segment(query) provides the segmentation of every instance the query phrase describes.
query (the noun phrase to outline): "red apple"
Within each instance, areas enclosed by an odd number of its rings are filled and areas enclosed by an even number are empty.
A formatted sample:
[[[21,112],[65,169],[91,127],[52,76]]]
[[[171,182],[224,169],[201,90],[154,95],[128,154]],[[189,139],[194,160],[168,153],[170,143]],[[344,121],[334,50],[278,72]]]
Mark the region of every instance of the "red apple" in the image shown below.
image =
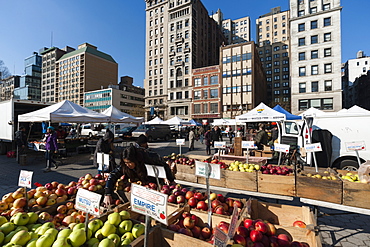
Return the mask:
[[[249,237],[249,231],[246,227],[242,226],[238,226],[240,227],[237,227],[236,232],[236,234],[243,236],[245,239],[245,237]]]
[[[59,207],[58,205],[57,212],[60,214],[65,214],[67,210],[67,206],[65,205],[60,205]]]
[[[225,215],[225,211],[223,207],[224,206],[220,206],[216,207],[214,211],[216,214]]]
[[[261,242],[263,245],[264,246],[270,247],[270,240],[268,236],[264,235],[263,236]]]
[[[191,229],[193,236],[193,237],[198,238],[200,237],[201,233],[201,228],[197,226],[195,226]]]
[[[238,234],[235,234],[233,238],[234,242],[243,246],[246,246],[246,241],[244,237]]]
[[[211,202],[211,206],[214,210],[217,206],[219,206],[223,204],[218,200],[216,199]]]
[[[201,210],[206,211],[208,210],[208,206],[206,202],[205,204],[205,201],[199,201],[197,204],[196,208]]]
[[[46,189],[49,190],[53,189],[54,188],[52,184],[50,183],[46,183],[45,186]]]
[[[244,227],[248,229],[249,231],[250,229],[250,227],[254,226],[254,223],[252,219],[245,219],[243,222]]]
[[[267,224],[266,222],[266,224],[268,228],[267,235],[272,236],[274,236],[276,233],[276,229],[274,225],[268,222]]]
[[[256,230],[252,230],[250,233],[250,238],[253,242],[257,242],[261,241],[263,236],[262,232]]]
[[[306,228],[306,224],[302,221],[297,220],[297,222],[296,220],[293,224],[294,227]]]
[[[185,201],[185,197],[182,195],[180,195],[176,197],[176,200],[177,204],[184,203]]]
[[[98,185],[99,184],[99,180],[94,178],[93,178],[89,181],[90,185]]]
[[[276,237],[278,238],[277,240],[279,247],[290,247],[290,242],[292,241],[290,237],[288,235],[284,234],[280,234]]]
[[[193,235],[191,230],[186,228],[183,228],[179,229],[178,233],[184,234],[188,236],[191,236],[192,238]]]
[[[252,247],[264,247],[266,246],[262,243],[260,242],[256,242],[254,243],[253,243]]]
[[[205,239],[209,239],[211,235],[212,234],[210,229],[208,227],[204,227],[201,231],[201,236]]]
[[[184,218],[188,217],[192,217],[191,216],[190,212],[185,211],[185,212],[182,213],[182,218],[186,219]]]
[[[234,206],[235,204],[238,208],[242,208],[243,206],[242,202],[238,200],[234,200]]]
[[[168,197],[168,202],[172,203],[176,203],[176,196],[175,195],[171,195],[169,196]]]
[[[217,198],[220,202],[225,203],[226,199],[225,198],[222,194],[217,194]]]
[[[267,233],[269,229],[268,228],[266,224],[265,223],[261,221],[257,221],[255,224],[255,230],[259,231],[263,233]]]
[[[303,246],[300,242],[296,241],[293,241],[290,246],[291,247],[303,247]]]
[[[194,196],[194,192],[192,191],[187,191],[185,195],[185,198],[188,200]]]
[[[204,199],[204,197],[202,193],[198,192],[197,191],[194,195],[194,197],[200,201]]]
[[[180,228],[180,226],[176,224],[170,224],[168,227],[169,230],[176,232],[178,232],[178,231]]]
[[[195,208],[197,206],[198,200],[194,197],[192,197],[188,199],[188,203],[190,207]]]
[[[199,217],[195,215],[192,215],[190,216],[192,220],[193,220],[195,225],[197,226],[199,222]]]
[[[58,196],[62,196],[66,194],[66,193],[65,189],[62,188],[58,188],[57,190],[56,188],[55,194]],[[60,187],[58,186],[62,184],[60,184],[57,186]]]

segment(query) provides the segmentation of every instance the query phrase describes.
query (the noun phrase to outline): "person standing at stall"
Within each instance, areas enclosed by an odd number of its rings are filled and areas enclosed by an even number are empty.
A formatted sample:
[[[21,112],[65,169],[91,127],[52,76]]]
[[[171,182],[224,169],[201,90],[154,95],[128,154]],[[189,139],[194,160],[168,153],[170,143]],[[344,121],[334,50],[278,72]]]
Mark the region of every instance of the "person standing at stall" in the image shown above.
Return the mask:
[[[103,172],[109,172],[113,171],[116,167],[115,159],[113,155],[114,151],[113,143],[114,135],[109,129],[107,129],[103,138],[100,138],[96,145],[96,149],[95,149],[93,162],[94,166],[98,168],[98,172],[99,174]],[[109,165],[106,171],[105,169],[104,171],[103,164],[102,165],[103,170],[100,170],[99,167],[97,157],[98,152],[99,153],[109,154]]]
[[[211,148],[212,142],[211,135],[211,131],[209,128],[204,135],[204,142],[206,146],[206,153],[207,155],[211,155]]]
[[[203,126],[201,126],[198,131],[199,137],[201,144],[203,144],[204,138],[205,130]]]
[[[268,135],[265,129],[265,124],[261,123],[260,122],[258,126],[259,128],[259,129],[256,135],[255,140],[256,146],[257,146],[259,150],[261,150],[263,149],[263,145],[267,145],[268,141]]]
[[[20,126],[18,131],[15,134],[15,141],[18,149],[17,158],[18,164],[19,162],[19,156],[25,154],[25,153],[27,149],[28,144],[27,140],[27,136],[25,132],[26,130],[24,126]]]
[[[45,140],[45,147],[46,153],[45,151],[46,167],[44,171],[45,172],[50,172],[51,170],[51,163],[53,164],[55,169],[59,168],[57,163],[53,158],[54,153],[58,153],[57,135],[55,131],[54,127],[50,126],[47,128],[47,131],[44,138]]]

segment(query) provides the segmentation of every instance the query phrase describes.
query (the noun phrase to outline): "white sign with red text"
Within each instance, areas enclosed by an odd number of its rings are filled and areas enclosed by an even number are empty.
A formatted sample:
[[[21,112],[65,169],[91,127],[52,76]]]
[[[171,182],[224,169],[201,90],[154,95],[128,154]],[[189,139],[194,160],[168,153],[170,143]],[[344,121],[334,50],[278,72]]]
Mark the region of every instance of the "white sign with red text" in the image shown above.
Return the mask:
[[[21,170],[20,173],[19,179],[18,186],[23,187],[31,188],[32,186],[32,180],[33,172],[31,171]]]
[[[314,143],[312,144],[305,144],[306,153],[307,152],[318,152],[322,151],[321,143]]]
[[[78,189],[75,202],[75,206],[77,210],[80,210],[88,213],[95,216],[100,217],[100,203],[101,197],[102,195],[81,188],[79,189]]]
[[[346,142],[345,144],[347,152],[348,151],[366,151],[366,149],[365,142],[363,141],[359,141],[357,142]]]

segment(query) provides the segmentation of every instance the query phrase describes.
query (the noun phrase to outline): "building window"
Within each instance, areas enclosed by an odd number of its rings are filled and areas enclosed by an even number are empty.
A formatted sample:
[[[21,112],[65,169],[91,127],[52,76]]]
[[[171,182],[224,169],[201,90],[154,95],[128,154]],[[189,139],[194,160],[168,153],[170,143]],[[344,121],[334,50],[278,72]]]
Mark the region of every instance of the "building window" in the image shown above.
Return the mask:
[[[311,29],[317,29],[318,27],[318,22],[316,19],[315,21],[311,21]]]
[[[299,38],[298,46],[304,46],[305,44],[305,38]]]
[[[324,42],[332,41],[331,40],[331,33],[325,33],[324,36]]]
[[[304,16],[304,10],[300,10],[299,12],[298,10],[298,17]]]
[[[218,89],[211,89],[210,92],[210,98],[218,98]]]
[[[299,83],[299,93],[306,93],[306,83]]]
[[[323,7],[324,12],[325,10],[329,10],[330,8],[330,4],[324,4]]]
[[[324,18],[324,27],[332,25],[331,24],[331,17],[327,17],[329,18]]]
[[[274,95],[280,95],[280,90],[274,90]]]
[[[203,90],[203,99],[208,99],[208,89],[204,89],[206,90]]]
[[[316,108],[322,110],[332,110],[333,108],[333,100],[334,99],[330,98],[318,99],[302,100],[299,100],[299,110],[302,111],[306,110],[311,107]]]
[[[312,65],[311,68],[311,75],[317,75],[318,73],[318,65]]]
[[[324,90],[327,91],[332,91],[332,81],[330,80],[325,80],[324,85]]]
[[[217,113],[218,111],[218,103],[211,103],[210,106],[210,112],[213,113]]]
[[[315,36],[311,36],[311,44],[317,44],[318,42],[318,35],[313,35]]]
[[[324,64],[324,72],[327,73],[332,73],[332,64]]]
[[[324,50],[324,57],[330,57],[332,55],[331,50],[331,48],[327,48],[325,49]]]
[[[306,68],[304,67],[299,67],[299,76],[305,76],[306,74]]]
[[[274,49],[274,51],[279,51],[280,49],[280,47],[279,46],[275,46]]]
[[[200,99],[201,97],[201,91],[194,91],[194,99]]]
[[[312,82],[311,83],[311,92],[318,92],[318,81],[314,81]]]
[[[194,104],[194,112],[195,114],[199,114],[200,112],[200,108],[201,104]]]
[[[194,78],[194,86],[197,87],[201,86],[201,78]]]
[[[315,50],[311,51],[311,59],[317,59],[318,57],[318,50]]]
[[[298,25],[298,32],[305,31],[305,23],[301,23],[299,24]]]
[[[314,7],[310,8],[310,13],[312,14],[317,13],[317,7]]]
[[[212,85],[218,84],[218,76],[217,75],[215,76],[211,76],[210,78],[211,82],[211,86]]]

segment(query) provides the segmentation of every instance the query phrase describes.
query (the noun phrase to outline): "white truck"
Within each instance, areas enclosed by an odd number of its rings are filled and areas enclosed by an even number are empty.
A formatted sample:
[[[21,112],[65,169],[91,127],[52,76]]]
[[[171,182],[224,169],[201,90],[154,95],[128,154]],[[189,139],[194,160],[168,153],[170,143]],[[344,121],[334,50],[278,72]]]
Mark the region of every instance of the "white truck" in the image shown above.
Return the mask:
[[[298,150],[306,145],[320,141],[323,151],[315,153],[316,157],[321,155],[328,156],[328,161],[325,166],[325,162],[320,166],[332,167],[336,167],[340,169],[353,170],[357,170],[359,161],[363,163],[367,160],[370,160],[370,112],[357,106],[350,108],[330,113],[319,111],[311,113],[307,113],[303,115],[303,120],[293,121],[283,121],[281,143],[297,145]],[[364,150],[358,151],[359,159],[357,158],[356,151],[347,150],[348,143],[364,143]],[[314,165],[313,156],[307,153],[304,158],[307,163]]]
[[[14,137],[18,127],[18,115],[34,111],[45,107],[51,105],[44,102],[27,100],[23,100],[11,99],[12,100],[0,101],[0,115],[1,113],[0,122],[0,154],[5,154],[11,150],[15,150],[15,146]],[[25,123],[21,125],[25,126],[27,130],[27,135],[29,130],[29,123]],[[41,132],[40,137],[41,139]]]

